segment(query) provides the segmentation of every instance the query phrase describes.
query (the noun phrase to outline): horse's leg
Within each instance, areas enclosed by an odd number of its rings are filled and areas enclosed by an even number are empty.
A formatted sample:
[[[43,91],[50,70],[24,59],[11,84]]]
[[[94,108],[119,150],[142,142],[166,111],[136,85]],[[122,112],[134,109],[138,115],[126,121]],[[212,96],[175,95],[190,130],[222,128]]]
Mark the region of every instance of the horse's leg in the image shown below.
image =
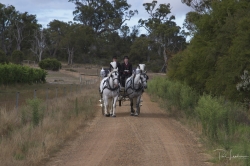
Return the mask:
[[[113,113],[113,107],[112,109],[113,105],[113,99],[112,97],[109,101],[109,109],[110,117]]]
[[[137,97],[136,97],[134,98],[133,99],[133,109],[135,114],[133,115],[137,116],[138,115],[137,112]]]
[[[135,116],[138,116],[140,113],[140,108],[141,96],[137,96],[139,97],[135,98],[136,102],[136,111]]]
[[[133,100],[133,98],[130,98],[130,102],[131,110],[131,116],[134,116],[134,112],[135,112],[133,108],[133,103],[134,105]]]
[[[109,111],[109,116],[112,115],[112,104],[113,98],[109,98],[108,101],[109,105],[108,103],[108,108],[107,108]]]
[[[105,114],[105,116],[109,116],[107,112],[109,111],[107,111],[108,109],[108,100],[107,96],[104,96],[103,98],[104,102]]]
[[[112,106],[113,110],[113,114],[112,117],[116,117],[116,113],[115,115],[116,109],[116,102],[118,98],[118,95],[114,97],[113,100]]]

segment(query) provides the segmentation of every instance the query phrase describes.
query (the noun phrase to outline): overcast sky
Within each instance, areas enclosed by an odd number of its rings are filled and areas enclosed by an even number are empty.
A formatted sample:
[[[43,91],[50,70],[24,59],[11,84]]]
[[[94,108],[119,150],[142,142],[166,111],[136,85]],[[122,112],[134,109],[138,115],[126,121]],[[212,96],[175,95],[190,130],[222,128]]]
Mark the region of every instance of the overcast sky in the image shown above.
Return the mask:
[[[33,14],[37,16],[38,23],[43,25],[43,27],[46,27],[49,22],[55,19],[67,22],[69,21],[73,21],[73,16],[72,12],[74,11],[75,7],[75,5],[67,0],[1,0],[0,3],[7,5],[13,5],[16,9],[18,11],[22,12],[26,12],[26,10],[29,14]],[[186,5],[181,3],[181,0],[158,0],[158,4],[163,3],[170,3],[172,15],[175,15],[177,24],[182,27],[183,22],[185,18],[186,13],[192,10],[188,7]],[[130,20],[132,21],[126,22],[128,26],[130,26],[137,25],[139,18],[143,18],[147,19],[148,15],[142,5],[143,3],[148,2],[152,2],[152,0],[127,0],[128,3],[132,5],[131,10],[137,9],[139,13]]]

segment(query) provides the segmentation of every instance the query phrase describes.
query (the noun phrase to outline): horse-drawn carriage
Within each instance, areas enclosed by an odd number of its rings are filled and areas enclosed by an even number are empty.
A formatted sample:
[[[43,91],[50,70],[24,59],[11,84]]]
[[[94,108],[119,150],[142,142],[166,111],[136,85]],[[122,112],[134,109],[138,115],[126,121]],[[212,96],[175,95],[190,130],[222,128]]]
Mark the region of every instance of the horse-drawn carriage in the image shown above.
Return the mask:
[[[102,114],[108,117],[109,116],[116,117],[116,104],[117,100],[119,102],[119,106],[121,106],[124,101],[130,101],[130,105],[131,109],[130,113],[133,117],[133,115],[137,116],[140,114],[141,98],[142,95],[144,91],[147,87],[147,82],[148,76],[146,75],[145,66],[144,64],[140,64],[130,77],[128,77],[125,81],[125,87],[121,87],[119,76],[118,69],[115,62],[111,62],[112,67],[113,65],[113,70],[109,72],[109,73],[105,78],[105,70],[101,70],[100,74],[103,78],[100,84],[100,92],[101,96],[100,103],[101,101]]]

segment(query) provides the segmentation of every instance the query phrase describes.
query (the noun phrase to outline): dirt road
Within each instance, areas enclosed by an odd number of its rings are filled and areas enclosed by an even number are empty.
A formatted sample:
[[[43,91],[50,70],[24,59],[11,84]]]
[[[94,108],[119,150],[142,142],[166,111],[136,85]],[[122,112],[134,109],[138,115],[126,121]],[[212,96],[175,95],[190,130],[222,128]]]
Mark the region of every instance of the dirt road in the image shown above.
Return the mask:
[[[90,122],[88,126],[83,129],[79,130],[79,136],[65,145],[62,150],[53,157],[50,160],[46,165],[51,166],[190,166],[194,166],[211,165],[207,162],[206,164],[207,158],[194,135],[180,124],[171,118],[158,107],[157,103],[152,102],[147,94],[143,94],[143,105],[141,108],[141,113],[139,117],[133,117],[129,115],[129,102],[124,102],[122,107],[117,107],[117,118],[105,117],[101,115],[101,108],[100,110],[95,118]]]

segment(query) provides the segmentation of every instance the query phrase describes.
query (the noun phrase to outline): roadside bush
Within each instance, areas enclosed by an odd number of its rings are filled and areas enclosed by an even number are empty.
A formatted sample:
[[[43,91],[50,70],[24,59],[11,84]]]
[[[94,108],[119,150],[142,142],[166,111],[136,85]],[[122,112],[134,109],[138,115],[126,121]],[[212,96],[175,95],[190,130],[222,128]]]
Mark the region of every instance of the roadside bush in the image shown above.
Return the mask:
[[[33,99],[27,100],[28,105],[31,109],[29,110],[32,110],[32,122],[33,126],[35,126],[39,125],[39,122],[41,122],[43,118],[44,110],[44,108],[40,106],[42,102],[40,99],[37,98]]]
[[[1,84],[5,85],[17,83],[39,83],[39,82],[43,83],[47,81],[45,79],[47,74],[46,71],[45,71],[41,69],[37,69],[31,68],[27,66],[23,66],[14,64],[0,64],[0,86]]]
[[[11,62],[15,64],[21,64],[23,60],[24,55],[22,51],[16,50],[14,51],[13,52],[11,56]]]
[[[0,64],[2,64],[9,63],[8,59],[5,54],[4,51],[0,50]]]
[[[156,77],[156,78],[150,81],[148,87],[148,92],[152,94],[154,94],[164,99],[168,99],[168,104],[172,105],[177,106],[183,110],[187,116],[189,116],[193,115],[193,110],[197,103],[199,95],[191,88],[185,84],[183,84],[177,81],[172,81],[166,78],[160,77]]]
[[[198,117],[202,124],[202,130],[203,134],[207,135],[210,139],[217,140],[218,140],[218,130],[223,127],[228,129],[228,112],[227,110],[218,99],[214,98],[213,98],[209,95],[204,95],[199,99],[197,107],[195,109],[196,114],[197,112],[197,117]]]
[[[249,153],[248,149],[250,148],[249,144],[250,140],[250,119],[249,112],[244,104],[235,102],[231,102],[222,97],[213,97],[210,95],[204,94],[201,96],[191,88],[185,84],[165,78],[161,77],[156,77],[148,83],[148,93],[156,95],[161,98],[167,100],[167,108],[172,108],[172,106],[179,108],[184,111],[186,116],[191,119],[192,122],[198,125],[196,129],[199,130],[200,123],[202,128],[202,133],[207,139],[209,144],[215,146],[219,147],[228,151],[233,148],[233,154],[241,154],[249,157]],[[249,160],[247,163],[249,164]]]
[[[61,68],[61,63],[56,59],[52,59],[48,58],[46,59],[45,59],[39,62],[39,67],[42,69],[48,70],[57,71]]]

